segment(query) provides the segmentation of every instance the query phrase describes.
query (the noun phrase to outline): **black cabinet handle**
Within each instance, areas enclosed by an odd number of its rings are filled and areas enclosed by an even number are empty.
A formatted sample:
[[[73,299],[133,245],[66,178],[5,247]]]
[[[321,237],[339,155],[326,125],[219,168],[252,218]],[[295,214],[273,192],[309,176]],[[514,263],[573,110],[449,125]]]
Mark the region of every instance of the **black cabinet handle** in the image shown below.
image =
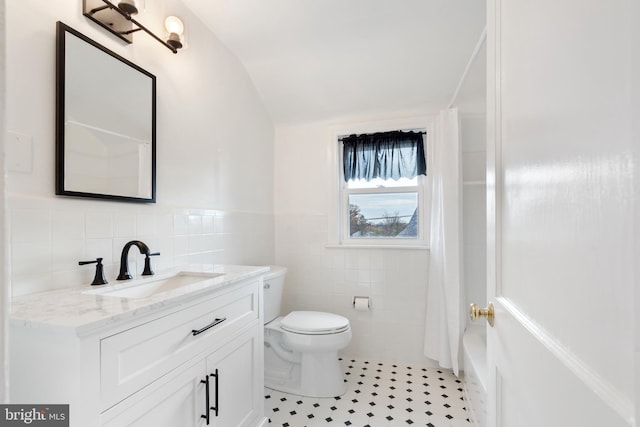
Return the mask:
[[[214,414],[217,418],[218,414],[218,393],[219,395],[218,382],[219,378],[218,369],[216,369],[214,374],[210,374],[210,376],[215,378],[215,394],[214,405],[209,408],[214,411]]]
[[[205,376],[205,380],[202,380],[199,382],[205,384],[205,390],[206,388],[205,397],[205,414],[200,417],[206,419],[206,425],[210,425],[210,419],[209,406],[210,402],[209,387],[209,375]]]
[[[195,329],[191,331],[193,335],[194,336],[195,336],[202,333],[211,328],[221,323],[227,319],[225,318],[215,318],[213,322],[198,330],[195,330]]]

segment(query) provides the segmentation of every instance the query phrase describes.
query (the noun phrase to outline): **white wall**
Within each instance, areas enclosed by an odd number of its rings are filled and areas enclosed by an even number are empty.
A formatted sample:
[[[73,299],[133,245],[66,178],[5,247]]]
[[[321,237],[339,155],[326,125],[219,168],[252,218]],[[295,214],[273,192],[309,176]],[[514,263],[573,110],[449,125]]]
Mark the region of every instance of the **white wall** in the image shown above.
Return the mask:
[[[288,267],[289,272],[286,278],[283,313],[296,309],[329,311],[347,317],[351,323],[353,334],[352,342],[343,354],[375,360],[430,364],[422,353],[424,329],[426,288],[428,267],[428,251],[400,249],[339,249],[327,247],[331,198],[336,196],[329,192],[329,176],[333,172],[329,146],[332,142],[330,131],[334,123],[320,122],[276,127],[275,156],[276,263]],[[371,296],[372,309],[368,312],[356,312],[351,304],[354,295]]]
[[[635,357],[634,361],[635,379],[635,411],[637,418],[640,414],[640,316],[635,314]],[[640,134],[640,124],[637,118],[640,117],[640,82],[637,76],[633,81],[632,86],[632,117],[636,118],[632,123],[632,134],[635,141],[638,141]],[[637,291],[640,278],[640,263],[638,259],[640,252],[640,228],[636,223],[634,230],[634,252],[636,261],[634,264],[635,288],[634,309],[640,307],[640,292]],[[636,70],[640,68],[640,27],[633,26],[632,50],[632,69]],[[634,172],[634,185],[636,193],[634,208],[636,215],[640,210],[640,197],[637,197],[637,193],[640,188],[640,173]],[[640,147],[636,144],[633,152],[634,160],[634,164],[640,164]],[[632,16],[640,16],[640,2],[634,2],[632,5]]]
[[[485,180],[486,170],[486,116],[482,114],[473,114],[469,115],[461,114],[461,132],[463,172],[463,252],[465,307],[474,302],[483,308],[486,304],[486,184]]]
[[[482,307],[488,303],[486,295],[486,75],[486,43],[482,43],[458,94],[455,105],[460,110],[460,117],[463,172],[463,242],[465,305],[475,303]],[[484,326],[483,320],[479,325]],[[467,319],[467,325],[471,322]]]
[[[0,402],[7,402],[8,386],[8,325],[9,289],[6,285],[9,281],[8,244],[7,239],[0,240]],[[1,163],[0,161],[0,229],[3,235],[7,235],[7,228],[6,201],[5,192],[6,190],[5,155],[3,148],[0,152]],[[5,14],[6,6],[4,0],[0,0],[0,36],[2,40],[0,43],[0,75],[5,75],[6,63],[4,60],[6,48],[6,18]],[[0,147],[4,148],[6,140],[5,136],[6,124],[6,101],[5,97],[6,85],[6,79],[0,80]]]
[[[168,267],[189,265],[193,268],[205,268],[208,263],[266,264],[273,262],[273,125],[243,67],[196,17],[190,14],[180,0],[146,1],[146,9],[137,18],[160,35],[165,15],[175,14],[185,21],[188,47],[175,55],[145,34],[136,33],[133,45],[126,45],[84,17],[80,0],[45,2],[37,0],[7,2],[7,129],[32,139],[30,172],[10,171],[8,177],[12,290],[15,295],[89,282],[93,276],[93,266],[78,268],[77,261],[104,256],[108,279],[114,279],[122,246],[130,239],[141,239],[163,255],[153,259],[156,271]],[[156,75],[157,81],[157,204],[134,204],[58,197],[54,195],[55,101],[55,24],[58,19]]]

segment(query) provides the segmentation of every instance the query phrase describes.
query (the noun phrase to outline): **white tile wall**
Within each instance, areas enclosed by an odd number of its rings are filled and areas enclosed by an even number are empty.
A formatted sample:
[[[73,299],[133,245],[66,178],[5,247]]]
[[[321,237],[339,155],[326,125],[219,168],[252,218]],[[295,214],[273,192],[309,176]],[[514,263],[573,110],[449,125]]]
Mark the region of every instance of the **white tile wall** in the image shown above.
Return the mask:
[[[343,353],[349,356],[412,363],[431,364],[422,354],[424,328],[426,287],[428,267],[428,252],[424,250],[386,249],[343,249],[327,248],[327,215],[299,214],[282,214],[276,216],[276,262],[289,268],[286,279],[283,306],[283,314],[295,309],[329,311],[349,318],[354,336],[351,343]],[[368,312],[355,311],[352,305],[352,296],[370,296],[372,309]]]
[[[463,172],[463,177],[465,184],[463,188],[463,247],[464,269],[465,304],[475,303],[483,307],[487,303],[486,296],[486,187],[485,183],[486,169],[486,135],[485,114],[477,115],[463,115],[461,119],[461,125]]]
[[[486,225],[484,221],[486,217],[485,213],[486,207],[486,192],[484,184],[464,185],[463,194],[464,211],[463,216],[463,227],[464,239],[463,250],[464,264],[465,306],[474,303],[484,307],[488,302],[486,296]],[[467,318],[467,324],[471,321]]]
[[[155,271],[176,267],[203,270],[216,263],[255,264],[268,264],[273,262],[273,215],[264,213],[232,212],[209,209],[189,209],[172,207],[115,203],[100,201],[37,198],[12,195],[9,200],[9,209],[12,291],[13,296],[90,283],[96,270],[94,265],[78,266],[78,261],[103,258],[107,280],[113,282],[118,273],[121,251],[127,241],[136,239],[144,241],[152,251],[162,253],[151,260]],[[130,271],[142,272],[144,258],[133,248],[129,254]]]
[[[290,268],[286,281],[283,312],[298,309],[324,310],[344,315],[350,319],[353,329],[353,341],[344,353],[349,356],[427,365],[432,363],[422,355],[429,252],[422,250],[377,249],[331,249],[326,247],[328,216],[331,208],[329,200],[333,195],[327,184],[327,177],[335,171],[331,162],[330,137],[332,123],[309,123],[276,128],[275,153],[274,204],[276,211],[276,262]],[[483,189],[486,138],[483,114],[461,116],[464,176],[466,180],[473,181],[477,187],[468,191],[465,185],[465,227],[477,227],[484,218]],[[475,229],[478,233],[470,232],[471,241],[464,240],[465,267],[469,272],[472,284],[478,292],[466,298],[485,299],[479,292],[484,290],[484,237],[484,226]],[[372,300],[371,312],[355,312],[351,305],[353,295],[368,295]]]

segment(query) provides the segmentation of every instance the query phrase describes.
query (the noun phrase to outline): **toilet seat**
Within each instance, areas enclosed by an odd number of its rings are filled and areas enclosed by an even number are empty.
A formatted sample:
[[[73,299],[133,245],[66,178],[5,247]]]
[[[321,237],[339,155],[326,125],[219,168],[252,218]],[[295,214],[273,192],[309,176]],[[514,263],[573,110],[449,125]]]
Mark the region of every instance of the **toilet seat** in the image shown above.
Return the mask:
[[[330,313],[311,311],[293,311],[282,319],[280,325],[283,330],[293,333],[311,335],[321,335],[341,333],[349,329],[349,320],[345,317]]]

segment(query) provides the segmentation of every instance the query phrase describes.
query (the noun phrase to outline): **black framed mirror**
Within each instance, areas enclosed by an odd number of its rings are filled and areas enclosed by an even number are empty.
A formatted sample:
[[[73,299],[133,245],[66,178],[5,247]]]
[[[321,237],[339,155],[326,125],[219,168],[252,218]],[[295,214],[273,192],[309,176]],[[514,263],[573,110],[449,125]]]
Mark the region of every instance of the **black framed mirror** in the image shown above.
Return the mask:
[[[96,198],[147,203],[154,203],[156,199],[156,79],[154,75],[108,49],[61,22],[57,22],[56,147],[56,195]]]

